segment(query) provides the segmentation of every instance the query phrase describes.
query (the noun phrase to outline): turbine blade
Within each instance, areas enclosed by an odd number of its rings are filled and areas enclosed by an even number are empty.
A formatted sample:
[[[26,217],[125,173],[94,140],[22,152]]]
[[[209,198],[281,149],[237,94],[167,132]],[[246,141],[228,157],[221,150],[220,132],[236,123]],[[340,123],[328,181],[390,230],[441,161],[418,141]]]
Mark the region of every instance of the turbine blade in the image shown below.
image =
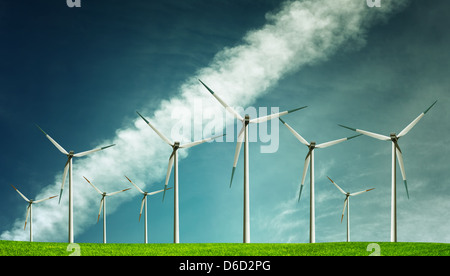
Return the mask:
[[[41,131],[50,141],[61,153],[68,155],[69,153],[53,139],[44,131],[37,125],[36,125]]]
[[[104,198],[103,196],[100,202],[100,206],[98,216],[97,222],[98,224],[99,220],[103,206],[103,201],[105,200],[105,196]]]
[[[63,191],[63,189],[61,189],[60,192],[58,204],[60,204],[61,199]]]
[[[335,183],[332,179],[327,176],[328,179],[338,188],[341,192],[342,193],[346,195],[347,193]]]
[[[57,195],[53,196],[51,196],[51,197],[39,200],[33,201],[33,204],[39,203],[53,198],[57,197]]]
[[[143,197],[140,209],[139,220],[140,222],[141,217],[144,204],[145,200],[147,195],[143,195],[145,196]]]
[[[115,146],[115,144],[111,144],[113,145],[109,145],[104,147],[94,149],[87,151],[86,151],[72,155],[75,157],[81,157],[92,153],[106,149],[110,147]]]
[[[298,203],[300,200],[302,191],[304,184],[304,180],[305,182],[306,175],[310,160],[310,157],[311,151],[309,151],[305,160],[305,162],[303,172],[301,184],[298,200]]]
[[[428,109],[424,111],[424,115],[425,114],[437,103],[437,99]]]
[[[176,150],[174,150],[171,155],[169,159],[168,167],[166,175],[165,186],[166,187],[167,187],[173,165],[174,161],[174,155]]]
[[[229,186],[231,189],[233,179],[234,177],[235,172],[236,168],[237,167],[233,167],[232,170],[230,182]]]
[[[26,229],[27,221],[30,211],[31,205],[31,203],[30,203],[27,208],[26,217],[25,221],[24,230]]]
[[[171,146],[173,145],[173,142],[170,140],[159,131],[146,119],[138,112],[136,111],[139,116],[156,132],[158,136],[168,144]]]
[[[165,185],[163,191],[164,191],[163,195],[162,202],[164,202],[166,191],[167,190],[166,187]]]
[[[58,204],[60,204],[61,199],[64,188],[64,186],[67,175],[68,170],[70,165],[70,161],[72,157],[69,157],[64,168],[62,183],[60,193],[59,200]]]
[[[245,125],[244,125],[241,130],[238,136],[235,153],[232,172],[230,183],[230,188],[231,188],[235,170],[236,168],[240,153],[240,152],[242,145],[242,141],[244,137]]]
[[[332,146],[340,143],[357,137],[363,135],[361,134],[353,136],[344,138],[343,138],[328,142],[320,144],[315,146],[317,148],[324,148]]]
[[[189,143],[183,145],[178,148],[188,148],[204,143],[215,139],[220,137],[225,136],[225,134],[221,134],[223,135],[220,135],[204,139]]]
[[[111,196],[116,194],[121,193],[125,191],[129,190],[132,188],[128,188],[126,189],[125,189],[111,193],[106,194],[106,196]]]
[[[339,126],[349,129],[373,138],[380,140],[387,141],[391,140],[391,138],[387,136],[371,132],[363,130],[353,128],[342,125],[339,124]]]
[[[301,143],[307,146],[309,146],[309,143],[298,133],[289,125],[284,121],[280,118],[279,119],[288,129]]]
[[[305,106],[291,110],[285,111],[279,113],[273,114],[266,116],[261,117],[250,120],[250,123],[260,123],[265,122],[269,120],[271,120],[275,118],[278,118],[289,113],[295,112],[295,111],[306,108],[308,106]]]
[[[169,159],[168,168],[166,175],[165,186],[164,184],[164,189],[160,191],[164,191],[163,195],[162,202],[164,202],[169,179],[170,179],[170,176],[174,161],[174,155],[177,149],[174,149]]]
[[[304,186],[302,184],[300,187],[298,199],[298,202],[300,202],[302,191]]]
[[[403,160],[402,153],[399,147],[396,142],[396,154],[397,158],[401,171],[402,176],[406,191],[408,199],[409,199],[409,195],[406,178],[406,174],[404,165]]]
[[[84,179],[95,189],[98,193],[102,195],[103,193],[93,184],[85,177],[83,176]]]
[[[152,192],[147,194],[148,196],[157,194],[163,192],[164,192],[168,190],[172,189],[172,187],[168,187],[170,188],[167,188],[160,190]]]
[[[400,132],[398,136],[399,138],[407,134],[421,119],[436,103],[438,101],[435,101],[429,108],[422,113],[406,127]]]
[[[11,185],[14,189],[14,191],[15,189],[18,194],[19,192],[19,194],[25,201],[30,202],[30,200],[26,197],[16,188],[12,185]]]
[[[244,120],[244,118],[232,108],[227,104],[213,91],[205,84],[199,79],[199,82],[214,96],[227,111],[231,113],[238,119],[242,121]]]
[[[305,180],[306,176],[310,161],[311,151],[311,149],[308,153],[306,158],[305,159],[304,167],[302,177],[301,185],[304,185]]]
[[[388,141],[392,139],[391,138],[387,136],[375,133],[362,130],[357,129],[357,132],[361,133],[367,136],[369,136],[376,139],[384,141]]]
[[[143,191],[135,184],[126,176],[125,176],[128,180],[140,193],[145,194],[145,192]]]
[[[345,212],[346,206],[347,208],[348,197],[349,196],[347,196],[344,202],[344,206],[341,218],[341,223],[342,223]]]
[[[362,191],[354,193],[351,193],[350,196],[354,196],[367,192],[375,189],[376,188],[373,188],[369,189]]]

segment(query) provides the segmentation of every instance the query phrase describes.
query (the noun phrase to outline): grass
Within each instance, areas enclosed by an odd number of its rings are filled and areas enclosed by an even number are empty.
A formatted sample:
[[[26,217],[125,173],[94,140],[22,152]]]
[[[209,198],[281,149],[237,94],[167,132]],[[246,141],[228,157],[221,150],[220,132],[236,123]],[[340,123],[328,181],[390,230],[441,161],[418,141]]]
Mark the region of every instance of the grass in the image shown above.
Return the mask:
[[[85,243],[75,244],[75,249],[70,250],[67,243],[20,242],[12,241],[0,241],[0,256],[67,256],[73,253],[78,253],[82,256],[369,256],[374,250],[367,250],[370,242],[332,243],[300,244],[235,244],[227,243],[175,244],[103,244]],[[383,256],[450,256],[450,244],[436,243],[400,243],[378,242],[379,248],[379,253]]]

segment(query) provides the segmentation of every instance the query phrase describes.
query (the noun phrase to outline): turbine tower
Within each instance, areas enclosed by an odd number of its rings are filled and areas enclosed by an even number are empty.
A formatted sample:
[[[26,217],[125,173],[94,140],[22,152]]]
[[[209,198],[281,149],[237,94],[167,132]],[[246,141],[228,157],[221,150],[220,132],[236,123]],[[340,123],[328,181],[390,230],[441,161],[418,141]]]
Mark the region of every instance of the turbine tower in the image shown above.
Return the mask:
[[[402,152],[398,144],[398,140],[409,132],[422,118],[432,107],[436,104],[437,100],[423,112],[407,126],[397,135],[396,133],[392,133],[388,136],[383,135],[363,130],[357,129],[342,125],[338,125],[340,126],[376,139],[384,141],[392,141],[392,160],[391,189],[391,242],[397,242],[397,221],[396,186],[396,158],[399,164],[408,199],[409,199],[409,195],[404,165],[402,154]]]
[[[38,203],[57,197],[57,195],[47,198],[39,200],[31,200],[26,197],[16,188],[12,185],[11,185],[23,199],[29,203],[27,210],[24,229],[25,231],[27,223],[28,217],[29,215],[30,219],[30,223],[29,225],[30,231],[30,242],[34,241],[33,240],[32,233],[32,205]]]
[[[315,243],[315,190],[314,192],[315,186],[314,159],[314,150],[317,148],[326,148],[357,137],[362,134],[358,135],[339,139],[324,143],[318,144],[315,142],[311,142],[309,143],[289,125],[284,121],[281,118],[279,119],[300,142],[308,147],[308,152],[306,156],[304,166],[301,184],[299,194],[298,201],[300,201],[301,196],[304,184],[307,171],[309,165],[310,169],[310,243]]]
[[[350,240],[350,196],[354,196],[370,191],[376,189],[374,188],[373,188],[358,192],[354,193],[349,193],[345,192],[342,188],[337,185],[332,179],[327,176],[330,181],[339,189],[341,193],[342,193],[347,196],[346,197],[344,201],[344,206],[341,218],[341,224],[343,219],[346,208],[347,208],[347,242],[351,241]]]
[[[144,197],[143,197],[140,209],[139,220],[140,221],[142,213],[143,208],[145,205],[144,216],[144,225],[145,223],[144,230],[144,243],[146,244],[148,243],[147,224],[147,196],[149,196],[163,192],[165,193],[165,191],[171,189],[171,187],[166,189],[156,191],[152,192],[146,192],[142,190],[135,184],[126,176],[125,176],[128,180],[140,193],[144,195]]]
[[[41,131],[59,151],[68,157],[67,161],[65,165],[60,193],[59,200],[60,204],[62,194],[64,189],[65,180],[68,172],[69,176],[69,206],[68,241],[70,243],[74,243],[73,220],[73,196],[72,173],[73,169],[72,162],[73,157],[82,157],[95,152],[103,150],[110,147],[114,146],[114,144],[107,146],[78,153],[75,154],[73,151],[68,152],[38,126],[37,126]]]
[[[102,195],[102,198],[100,202],[100,208],[99,210],[97,224],[98,222],[103,208],[103,243],[106,244],[106,197],[114,195],[128,190],[132,188],[130,188],[124,189],[116,192],[110,193],[102,192],[93,184],[85,177],[83,176],[86,181],[101,195]]]
[[[268,121],[293,112],[308,107],[306,106],[302,107],[292,110],[269,115],[253,119],[250,119],[250,115],[245,115],[245,118],[244,118],[232,108],[222,100],[219,96],[200,80],[199,80],[202,85],[215,97],[226,110],[233,114],[235,118],[236,118],[242,122],[243,126],[238,136],[235,154],[230,183],[230,187],[231,187],[233,179],[239,156],[240,151],[242,144],[242,140],[244,140],[244,201],[243,242],[246,243],[250,243],[250,222],[249,199],[249,157],[248,134],[248,125],[251,123],[260,123]]]
[[[178,149],[182,148],[186,149],[215,139],[225,135],[220,135],[193,142],[188,143],[180,146],[180,142],[173,142],[170,140],[159,131],[146,119],[138,112],[137,113],[158,135],[158,136],[170,146],[171,146],[173,150],[171,155],[170,155],[166,177],[163,198],[164,201],[165,195],[165,190],[167,190],[167,187],[173,165],[174,169],[174,243],[179,243],[179,213],[178,190],[178,155],[177,153]]]

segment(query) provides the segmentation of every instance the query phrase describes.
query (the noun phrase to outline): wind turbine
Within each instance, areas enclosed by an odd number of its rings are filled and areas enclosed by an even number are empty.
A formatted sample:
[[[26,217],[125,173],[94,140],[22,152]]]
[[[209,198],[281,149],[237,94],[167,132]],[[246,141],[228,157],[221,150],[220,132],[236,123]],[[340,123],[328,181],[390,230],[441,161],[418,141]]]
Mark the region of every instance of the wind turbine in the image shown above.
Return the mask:
[[[179,243],[179,213],[178,190],[178,155],[177,153],[178,149],[182,148],[186,149],[215,139],[225,135],[220,135],[193,142],[188,143],[180,146],[180,142],[173,142],[170,140],[159,131],[146,119],[138,112],[136,113],[156,132],[161,139],[171,146],[173,150],[170,156],[168,166],[165,183],[165,187],[163,197],[164,201],[166,191],[172,168],[173,165],[174,169],[174,243]]]
[[[344,201],[344,206],[341,218],[341,224],[344,216],[345,210],[347,207],[347,242],[351,241],[350,240],[350,205],[349,200],[350,202],[350,196],[355,196],[372,190],[376,188],[373,188],[361,191],[354,193],[348,193],[346,192],[340,187],[331,179],[327,176],[330,181],[340,190],[340,192],[346,195],[346,199]]]
[[[251,123],[260,123],[265,122],[307,107],[307,106],[302,107],[295,109],[253,119],[250,119],[250,115],[245,115],[245,118],[244,118],[226,103],[212,90],[205,84],[200,80],[199,80],[202,85],[215,97],[226,110],[233,114],[235,118],[236,118],[242,122],[243,126],[238,136],[235,154],[234,161],[230,183],[230,187],[231,187],[241,148],[242,144],[242,140],[244,140],[244,200],[243,241],[245,243],[250,243],[250,222],[249,199],[249,157],[248,134],[248,125]]]
[[[384,141],[392,141],[392,164],[391,187],[391,242],[397,242],[397,232],[396,191],[396,159],[397,157],[400,168],[406,191],[409,200],[409,194],[407,184],[402,152],[398,144],[398,140],[409,132],[421,119],[432,107],[436,104],[437,100],[423,112],[407,126],[397,135],[396,133],[392,133],[388,136],[383,135],[363,130],[357,129],[342,125],[338,125],[340,126],[357,132],[376,139]]]
[[[73,157],[82,157],[95,152],[114,146],[114,144],[107,146],[78,153],[75,154],[73,151],[68,152],[53,139],[37,125],[36,125],[41,131],[59,151],[68,157],[67,161],[65,165],[60,193],[59,200],[59,204],[60,202],[64,187],[66,176],[69,171],[69,221],[68,226],[69,224],[68,235],[68,243],[74,243],[73,222],[73,200],[72,177],[72,173],[73,169],[72,162]]]
[[[114,195],[128,190],[132,188],[130,188],[124,189],[116,192],[110,193],[102,192],[93,184],[85,177],[83,176],[88,183],[100,194],[102,195],[102,198],[100,202],[100,208],[99,210],[97,223],[98,223],[102,209],[103,209],[103,243],[106,243],[106,201],[105,197]]]
[[[280,120],[299,141],[303,144],[307,146],[309,150],[306,156],[304,166],[301,184],[299,194],[298,201],[300,201],[301,196],[303,188],[308,167],[310,167],[310,243],[315,243],[315,198],[314,189],[315,184],[314,161],[314,150],[317,148],[326,148],[340,143],[357,137],[362,134],[358,135],[339,139],[324,143],[318,144],[315,142],[311,142],[309,143],[289,125],[284,121],[280,117]]]
[[[149,196],[163,192],[165,193],[165,191],[171,189],[171,187],[166,189],[156,191],[152,192],[145,192],[142,190],[135,184],[126,176],[125,176],[132,185],[136,187],[136,188],[140,193],[144,195],[141,205],[139,217],[139,221],[140,221],[142,213],[143,207],[145,206],[144,220],[145,226],[144,225],[145,231],[144,240],[146,244],[148,243],[147,226],[147,196]]]
[[[28,216],[29,214],[30,218],[30,241],[31,242],[33,241],[32,234],[32,205],[37,203],[41,202],[57,197],[56,195],[51,197],[39,200],[31,200],[26,197],[16,188],[12,185],[11,185],[23,199],[29,203],[27,210],[25,222],[24,231],[26,228]]]

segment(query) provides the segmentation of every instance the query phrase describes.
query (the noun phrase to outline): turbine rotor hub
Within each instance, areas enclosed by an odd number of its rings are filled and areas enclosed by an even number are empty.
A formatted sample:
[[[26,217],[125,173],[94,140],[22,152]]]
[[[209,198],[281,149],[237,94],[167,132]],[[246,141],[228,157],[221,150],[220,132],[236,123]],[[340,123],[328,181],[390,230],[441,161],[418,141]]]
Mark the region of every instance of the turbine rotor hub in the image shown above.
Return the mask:
[[[391,140],[394,141],[398,140],[398,138],[396,134],[397,133],[391,133],[390,136]]]
[[[244,122],[246,125],[249,124],[250,119],[250,115],[246,114],[244,120]]]

